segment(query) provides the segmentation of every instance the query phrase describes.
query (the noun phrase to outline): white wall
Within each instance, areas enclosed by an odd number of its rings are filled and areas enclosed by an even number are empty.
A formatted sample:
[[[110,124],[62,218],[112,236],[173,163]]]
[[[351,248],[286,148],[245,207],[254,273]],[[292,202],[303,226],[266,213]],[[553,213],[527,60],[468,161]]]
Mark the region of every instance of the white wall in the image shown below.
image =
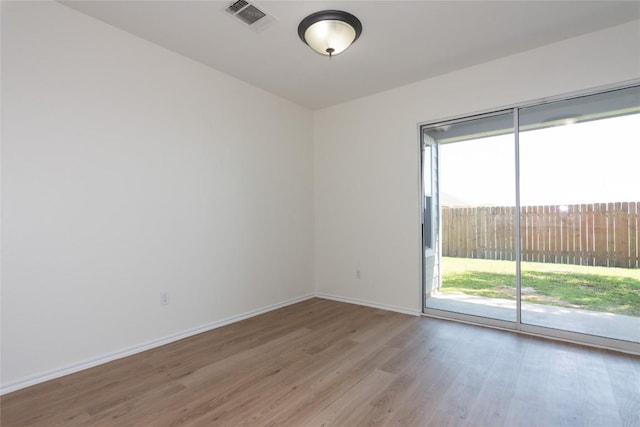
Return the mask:
[[[501,59],[319,111],[314,114],[314,172],[316,247],[316,291],[320,294],[408,311],[420,311],[420,216],[418,124],[482,111],[567,93],[640,78],[640,20]],[[356,278],[356,269],[361,269],[361,279]]]
[[[313,237],[312,112],[53,2],[2,3],[2,388],[6,391],[117,356],[240,316],[313,294]],[[170,304],[161,308],[158,294],[170,291]]]

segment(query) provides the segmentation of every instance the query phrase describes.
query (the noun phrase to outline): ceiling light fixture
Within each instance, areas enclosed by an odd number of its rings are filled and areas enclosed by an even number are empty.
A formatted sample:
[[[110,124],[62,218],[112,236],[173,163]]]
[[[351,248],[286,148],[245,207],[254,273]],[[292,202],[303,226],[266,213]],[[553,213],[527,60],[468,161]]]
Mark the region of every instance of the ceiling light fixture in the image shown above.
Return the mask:
[[[362,31],[362,23],[353,15],[344,11],[334,10],[326,10],[311,14],[301,21],[298,27],[298,34],[302,41],[318,53],[324,55],[331,57],[340,53],[347,49],[350,45],[358,39]]]

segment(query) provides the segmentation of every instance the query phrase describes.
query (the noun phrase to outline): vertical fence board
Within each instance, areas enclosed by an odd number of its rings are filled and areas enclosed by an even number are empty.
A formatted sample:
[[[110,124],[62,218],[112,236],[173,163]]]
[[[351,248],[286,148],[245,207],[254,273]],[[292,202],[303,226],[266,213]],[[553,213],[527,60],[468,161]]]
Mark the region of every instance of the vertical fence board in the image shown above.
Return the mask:
[[[494,230],[495,236],[495,259],[504,260],[504,235],[506,231],[504,224],[504,207],[494,207],[495,213]]]
[[[535,206],[536,214],[536,219],[535,223],[536,231],[536,262],[543,262],[544,249],[543,246],[543,210],[542,206]]]
[[[515,215],[519,215],[519,212],[515,211],[515,207],[506,207],[506,222],[507,226],[506,247],[506,260],[514,260],[515,258],[514,250],[516,242],[515,241],[515,236],[517,235],[515,227],[516,225],[516,220]]]
[[[540,253],[538,250],[539,237],[539,225],[540,219],[538,215],[538,206],[531,206],[531,261],[538,262]]]
[[[615,265],[615,204],[613,203],[608,203],[606,208],[607,224],[607,264],[610,267],[616,266]]]
[[[527,219],[526,224],[527,242],[526,240],[527,254],[527,261],[533,261],[533,244],[534,240],[533,233],[534,228],[533,227],[533,211],[532,207],[526,207],[526,217]]]
[[[462,253],[462,249],[463,245],[462,237],[464,222],[463,214],[464,216],[464,210],[458,210],[456,209],[454,213],[455,218],[457,226],[453,232],[453,236],[455,244],[456,252],[459,257],[465,257],[467,254]]]
[[[454,239],[458,256],[465,256],[467,255],[462,253],[462,246],[461,233],[463,232],[462,225],[465,223],[461,222],[464,220],[463,215],[465,213],[462,209],[460,211],[456,210],[455,215],[456,221],[458,226],[454,232]]]
[[[543,230],[544,252],[542,262],[550,262],[551,256],[551,217],[550,210],[551,212],[551,207],[547,205],[542,207],[542,216]]]
[[[499,218],[497,214],[498,210],[496,207],[490,207],[490,231],[491,259],[499,259],[497,249],[497,221],[499,221]]]
[[[559,262],[559,224],[558,215],[559,213],[558,206],[550,206],[550,212],[551,220],[550,241],[550,250],[551,248],[550,260],[549,262],[555,263]]]
[[[615,218],[615,266],[618,267],[629,268],[630,264],[629,247],[629,226],[628,203],[616,203]]]
[[[535,217],[533,207],[529,206],[526,209],[526,217],[527,219],[526,224],[527,240],[526,238],[527,256],[527,261],[534,261],[535,251],[534,244],[535,240],[534,233],[535,229],[534,222]]]
[[[565,227],[565,245],[564,249],[565,257],[565,263],[572,263],[572,258],[574,247],[574,217],[573,206],[567,206],[566,218]]]
[[[570,264],[579,264],[579,259],[580,251],[579,247],[580,237],[580,205],[571,205],[570,208],[571,217],[572,237],[570,249]]]
[[[478,257],[477,249],[475,251],[477,236],[476,232],[471,230],[477,230],[477,212],[469,208],[466,210],[466,214],[472,216],[472,221],[465,224],[463,228],[464,232],[462,236],[463,244],[462,248],[467,257],[479,258]]]
[[[607,243],[607,229],[606,206],[604,203],[596,203],[594,206],[594,211],[595,215],[594,222],[595,234],[594,232],[595,244],[595,260],[594,264],[598,266],[608,266]]]
[[[496,258],[493,259],[504,260],[504,235],[506,231],[504,224],[504,207],[500,206],[495,208],[496,212],[495,221],[494,228],[495,226],[495,241],[496,245],[495,249],[496,253]]]
[[[629,202],[629,244],[630,264],[630,268],[640,268],[640,255],[638,252],[638,246],[640,242],[639,238],[638,223],[638,209],[640,209],[640,203],[636,202]]]
[[[443,222],[442,224],[443,230],[446,230],[446,234],[443,237],[443,249],[445,246],[447,248],[446,252],[443,251],[443,253],[453,253],[451,252],[455,250],[456,246],[453,239],[454,235],[453,236],[454,230],[458,227],[454,219],[455,209],[446,208],[446,216],[443,215]],[[445,237],[449,241],[444,242]],[[457,253],[451,256],[459,256]]]
[[[454,228],[457,228],[457,224],[453,223],[453,214],[454,210],[449,208],[445,208],[444,212],[443,217],[442,227],[445,232],[443,235],[443,253],[450,253],[454,250],[455,246],[453,242],[452,236]]]
[[[566,210],[561,208],[560,217],[560,263],[568,263],[568,208]]]
[[[579,229],[579,238],[576,244],[578,253],[576,263],[580,265],[586,265],[586,259],[587,233],[587,228],[586,205],[578,205],[578,222],[577,226]]]
[[[451,239],[451,235],[454,225],[452,222],[451,213],[452,215],[452,209],[445,207],[442,211],[442,243],[443,253],[451,253],[454,246],[452,244]]]
[[[460,257],[468,257],[468,254],[464,252],[465,243],[465,239],[464,235],[467,231],[465,227],[468,227],[468,220],[466,217],[470,212],[466,209],[462,209],[460,210],[456,210],[456,219],[458,226],[454,233],[456,245],[456,250]]]
[[[475,241],[477,239],[477,235],[475,232],[471,232],[477,227],[477,218],[476,211],[469,208],[464,212],[468,215],[472,216],[472,221],[465,223],[463,227],[462,242],[463,240],[462,251],[465,255],[465,256],[470,257],[477,258],[478,256],[475,246],[476,246]]]
[[[489,245],[488,241],[489,237],[488,222],[488,217],[489,217],[488,213],[489,207],[485,207],[481,209],[481,218],[480,216],[481,221],[482,239],[481,247],[482,249],[481,254],[481,258],[487,259],[489,255],[488,250],[488,245]]]
[[[525,206],[520,208],[521,222],[521,249],[522,261],[529,261],[529,234],[528,232],[529,226],[528,207]]]
[[[594,265],[594,246],[593,242],[594,238],[593,236],[594,230],[593,224],[594,220],[593,205],[589,204],[584,206],[583,217],[584,230],[583,245],[584,261],[584,265]]]
[[[520,236],[521,258],[522,261],[526,260],[526,218],[525,209],[526,208],[522,207],[515,213],[520,216]]]

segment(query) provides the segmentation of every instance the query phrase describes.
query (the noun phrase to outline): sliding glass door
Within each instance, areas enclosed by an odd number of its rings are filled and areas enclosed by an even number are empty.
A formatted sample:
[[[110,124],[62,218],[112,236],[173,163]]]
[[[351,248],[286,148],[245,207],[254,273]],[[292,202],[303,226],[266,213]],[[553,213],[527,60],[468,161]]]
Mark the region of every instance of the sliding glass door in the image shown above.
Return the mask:
[[[424,284],[424,309],[427,314],[456,318],[636,351],[640,350],[640,272],[640,88],[636,86],[429,125],[422,126],[423,150],[427,145],[431,154],[427,162],[423,156],[423,186],[428,181],[423,197],[438,201],[424,210],[425,224],[429,225],[431,252],[425,251]]]
[[[638,89],[628,89],[520,109],[520,201],[522,256],[522,323],[636,342],[640,342],[640,267],[638,263],[638,203],[640,199],[640,115],[638,111]]]
[[[513,124],[513,113],[509,111],[460,121],[442,126],[424,129],[423,139],[429,141],[428,146],[437,148],[437,156],[423,166],[432,168],[431,184],[437,181],[440,211],[432,213],[433,220],[438,222],[440,232],[436,240],[440,242],[437,262],[425,258],[427,267],[434,263],[439,266],[439,277],[427,277],[427,284],[434,283],[438,286],[427,287],[425,304],[427,308],[458,312],[495,319],[514,322],[516,318],[516,266],[513,248],[515,208]],[[425,218],[429,221],[429,213],[425,211]],[[428,184],[425,191],[433,191]]]

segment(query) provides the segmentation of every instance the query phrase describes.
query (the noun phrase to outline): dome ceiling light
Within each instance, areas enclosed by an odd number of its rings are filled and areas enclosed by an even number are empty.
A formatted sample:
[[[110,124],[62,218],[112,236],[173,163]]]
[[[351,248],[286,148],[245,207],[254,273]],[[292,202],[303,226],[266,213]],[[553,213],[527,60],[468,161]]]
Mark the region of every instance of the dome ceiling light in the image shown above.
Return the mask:
[[[350,45],[358,39],[362,31],[362,24],[355,16],[347,12],[336,10],[326,10],[311,14],[302,20],[298,27],[298,34],[301,40],[315,51],[320,54],[331,57],[340,53],[347,49]]]

